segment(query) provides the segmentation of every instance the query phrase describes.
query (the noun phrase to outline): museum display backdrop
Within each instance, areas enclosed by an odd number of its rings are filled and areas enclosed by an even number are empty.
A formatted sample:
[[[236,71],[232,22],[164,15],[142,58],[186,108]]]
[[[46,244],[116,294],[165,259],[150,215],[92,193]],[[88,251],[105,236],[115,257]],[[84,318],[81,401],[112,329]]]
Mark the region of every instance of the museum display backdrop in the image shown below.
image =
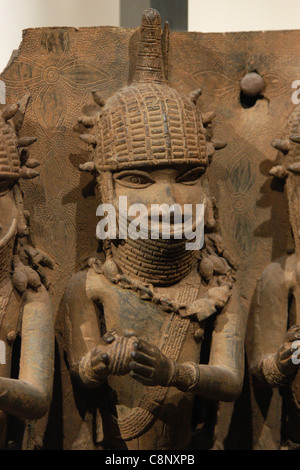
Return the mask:
[[[38,139],[30,151],[30,156],[40,162],[40,175],[31,181],[22,182],[25,208],[31,212],[30,229],[34,245],[52,261],[54,269],[46,273],[52,285],[49,290],[56,315],[57,343],[53,401],[48,416],[37,423],[29,423],[30,447],[57,448],[82,448],[101,447],[101,426],[94,427],[99,434],[90,443],[90,426],[97,421],[97,393],[71,384],[68,358],[64,352],[63,320],[60,307],[65,289],[74,273],[88,265],[89,260],[97,250],[95,181],[92,176],[78,170],[79,165],[91,161],[91,153],[78,135],[86,133],[82,120],[78,123],[78,117],[85,114],[92,116],[97,106],[91,93],[97,91],[104,101],[129,84],[134,77],[142,31],[110,27],[89,28],[45,28],[24,30],[22,45],[0,77],[6,83],[7,103],[15,103],[25,95],[30,94],[21,135],[33,135]],[[240,316],[242,321],[241,334],[246,330],[248,315],[252,310],[256,284],[263,271],[270,263],[293,249],[284,179],[270,177],[269,172],[276,162],[278,151],[271,146],[271,140],[287,136],[288,118],[295,106],[292,102],[292,83],[299,78],[300,31],[286,31],[226,33],[170,33],[165,26],[162,37],[162,49],[165,75],[169,86],[188,96],[191,91],[201,88],[202,92],[196,103],[209,134],[212,125],[214,146],[219,147],[206,171],[209,190],[216,208],[217,226],[225,247],[222,253],[234,270],[235,286],[241,299]],[[249,384],[249,375],[247,370],[243,392],[235,404],[207,400],[196,401],[192,419],[193,433],[191,448],[280,448],[281,397],[278,388],[268,389],[262,400]],[[249,73],[256,74],[254,82],[241,81]],[[253,331],[251,326],[248,335],[251,343]]]

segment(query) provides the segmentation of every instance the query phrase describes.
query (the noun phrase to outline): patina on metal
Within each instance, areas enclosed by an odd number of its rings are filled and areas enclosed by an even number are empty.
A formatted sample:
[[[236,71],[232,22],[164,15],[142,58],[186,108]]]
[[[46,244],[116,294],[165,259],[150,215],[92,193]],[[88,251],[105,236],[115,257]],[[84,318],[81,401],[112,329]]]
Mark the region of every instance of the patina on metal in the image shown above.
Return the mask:
[[[255,414],[255,418],[259,423],[260,433],[254,433],[254,448],[282,449],[300,449],[299,423],[300,413],[298,342],[300,337],[299,298],[300,266],[300,221],[299,217],[300,133],[300,109],[298,104],[288,118],[286,133],[286,138],[272,140],[272,146],[279,151],[276,163],[270,170],[270,175],[274,178],[286,182],[290,223],[292,231],[294,248],[289,248],[289,253],[277,259],[266,268],[258,282],[252,309],[249,320],[248,356],[250,361],[254,390],[260,390],[256,395],[261,412]],[[263,395],[269,395],[268,403],[263,399]]]
[[[92,93],[99,110],[80,117],[79,122],[88,129],[81,137],[93,150],[93,159],[79,168],[84,171],[93,171],[97,180],[98,201],[116,205],[120,195],[127,195],[129,205],[133,203],[204,203],[206,212],[205,247],[199,252],[185,251],[185,240],[107,240],[103,242],[104,258],[91,257],[86,268],[71,278],[64,299],[64,335],[69,366],[75,387],[94,389],[100,403],[91,419],[86,418],[72,445],[73,449],[185,449],[190,443],[192,409],[195,394],[217,400],[232,401],[238,397],[242,389],[244,368],[243,347],[244,328],[238,296],[234,286],[233,269],[216,226],[213,204],[206,184],[205,171],[216,149],[226,146],[221,142],[214,142],[211,125],[214,114],[210,113],[202,117],[196,104],[202,90],[196,90],[187,97],[168,85],[165,78],[161,42],[161,21],[158,12],[150,8],[143,13],[140,44],[132,83],[105,100],[97,92]],[[212,328],[208,363],[200,363],[201,345]],[[91,404],[82,404],[87,414]]]
[[[1,218],[0,241],[0,341],[1,348],[0,369],[0,447],[4,448],[6,441],[6,429],[7,415],[12,415],[24,420],[41,418],[48,411],[51,401],[54,358],[54,320],[44,266],[52,267],[51,261],[33,246],[29,229],[29,214],[24,210],[22,193],[19,183],[20,178],[31,179],[39,174],[36,168],[39,163],[35,160],[29,158],[27,147],[35,142],[35,137],[21,137],[20,132],[29,96],[25,96],[18,103],[8,106],[1,106],[0,113],[0,206]],[[21,337],[21,352],[18,377],[11,378],[13,346],[17,337]],[[16,368],[16,357],[13,364]]]

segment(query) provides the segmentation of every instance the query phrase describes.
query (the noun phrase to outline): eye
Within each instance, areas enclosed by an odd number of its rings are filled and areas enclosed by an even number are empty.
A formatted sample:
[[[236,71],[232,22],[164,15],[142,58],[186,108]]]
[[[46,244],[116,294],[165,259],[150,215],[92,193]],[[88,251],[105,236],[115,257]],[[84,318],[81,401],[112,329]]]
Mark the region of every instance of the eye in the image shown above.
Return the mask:
[[[184,174],[177,177],[176,182],[177,183],[189,185],[193,185],[197,183],[204,172],[204,169],[201,167],[197,167],[184,173]]]
[[[145,188],[156,182],[150,176],[148,173],[141,171],[133,170],[135,171],[124,171],[115,175],[114,178],[117,183],[123,186],[130,188]]]

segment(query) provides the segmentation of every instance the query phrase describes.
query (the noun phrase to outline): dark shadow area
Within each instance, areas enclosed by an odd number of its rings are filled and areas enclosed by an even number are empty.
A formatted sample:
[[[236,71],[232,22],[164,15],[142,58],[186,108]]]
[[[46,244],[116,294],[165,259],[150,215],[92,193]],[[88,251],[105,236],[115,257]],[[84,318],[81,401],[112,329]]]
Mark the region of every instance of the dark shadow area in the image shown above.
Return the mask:
[[[261,197],[256,202],[256,206],[262,208],[266,208],[270,207],[270,218],[264,222],[254,230],[254,236],[257,237],[268,238],[272,235],[272,261],[284,255],[291,244],[290,225],[288,214],[288,206],[285,185],[285,181],[275,177],[269,176],[269,171],[275,163],[274,161],[264,160],[260,165],[260,172],[269,177],[261,187],[260,190]]]
[[[25,429],[25,423],[16,417],[8,415],[7,422],[6,445],[6,450],[18,450],[22,449],[22,446]],[[21,346],[21,339],[19,335],[15,339],[13,346],[12,352],[11,371],[11,379],[18,379],[19,373],[20,360]]]
[[[252,412],[250,394],[249,372],[248,367],[247,360],[245,357],[245,372],[243,388],[241,395],[235,403],[228,434],[224,442],[224,450],[252,450],[252,437],[253,433],[252,426]]]
[[[240,93],[240,97],[239,98],[241,106],[245,109],[251,108],[251,107],[255,106],[256,102],[259,100],[264,99],[264,96],[260,94],[255,96],[248,96],[241,91]]]

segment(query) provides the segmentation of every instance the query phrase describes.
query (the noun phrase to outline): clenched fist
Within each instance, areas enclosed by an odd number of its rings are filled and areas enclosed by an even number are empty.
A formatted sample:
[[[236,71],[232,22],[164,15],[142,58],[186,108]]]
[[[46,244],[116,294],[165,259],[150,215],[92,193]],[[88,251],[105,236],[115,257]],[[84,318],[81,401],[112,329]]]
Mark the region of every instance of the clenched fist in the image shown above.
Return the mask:
[[[79,364],[79,375],[82,381],[88,386],[99,384],[105,380],[106,380],[109,375],[124,375],[130,372],[129,365],[131,361],[131,354],[134,350],[133,345],[137,340],[134,336],[128,337],[119,336],[115,330],[110,330],[101,338],[98,345],[82,358]]]
[[[146,342],[146,341],[140,339],[133,344],[134,351],[131,354],[132,360],[129,366],[131,370],[130,375],[135,379],[145,385],[152,386],[159,385],[164,386],[168,385],[174,373],[175,365],[174,361],[168,358],[154,345]]]

